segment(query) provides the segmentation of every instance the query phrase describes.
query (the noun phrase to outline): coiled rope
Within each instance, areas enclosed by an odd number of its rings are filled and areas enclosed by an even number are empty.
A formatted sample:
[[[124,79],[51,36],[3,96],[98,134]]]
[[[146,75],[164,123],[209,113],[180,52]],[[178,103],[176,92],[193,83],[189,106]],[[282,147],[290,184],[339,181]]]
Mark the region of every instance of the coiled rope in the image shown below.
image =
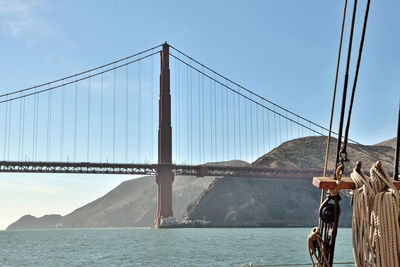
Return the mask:
[[[391,179],[379,161],[370,169],[371,179],[364,175],[361,171],[353,170],[351,176],[356,188],[353,192],[353,217],[352,221],[353,233],[353,252],[356,266],[394,266],[400,266],[400,228],[399,230],[400,199],[399,195]]]

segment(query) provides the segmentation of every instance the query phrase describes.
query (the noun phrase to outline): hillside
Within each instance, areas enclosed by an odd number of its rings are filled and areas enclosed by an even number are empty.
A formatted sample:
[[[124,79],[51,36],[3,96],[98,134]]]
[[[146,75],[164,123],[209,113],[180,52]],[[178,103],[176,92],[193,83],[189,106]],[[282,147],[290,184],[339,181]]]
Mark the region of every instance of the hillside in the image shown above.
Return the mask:
[[[38,218],[30,215],[25,215],[18,220],[7,227],[7,230],[20,229],[45,229],[52,228],[62,219],[62,215],[46,215]]]
[[[395,138],[390,139],[379,143],[375,145],[378,146],[387,146],[392,148],[395,149],[396,144],[397,140],[396,136]]]
[[[186,213],[183,218],[184,223],[197,225],[217,227],[232,226],[312,226],[316,224],[320,198],[320,190],[311,185],[312,177],[307,181],[289,181],[233,178],[218,178],[194,201],[189,205]],[[260,166],[285,168],[323,168],[325,153],[326,137],[306,137],[284,143],[267,154],[256,160],[253,164]],[[385,161],[384,164],[386,168],[390,165],[386,162],[393,162],[393,149],[386,146],[359,146],[349,143],[348,154],[350,161],[347,168],[351,169],[359,159],[363,162],[364,171],[368,170],[376,160],[380,159]],[[349,196],[342,191],[341,211],[341,226],[350,226],[352,209],[349,203]],[[328,167],[333,169],[336,140],[331,141],[330,161]],[[366,155],[366,153],[375,156],[373,157]]]
[[[7,228],[8,230],[19,229],[64,228],[81,228],[104,227],[123,227],[146,226],[153,226],[156,212],[156,205],[157,189],[154,175],[130,180],[124,182],[102,197],[82,207],[77,209],[64,217],[59,215],[44,216],[39,218],[29,215],[24,216]],[[179,220],[185,212],[187,205],[201,193],[214,179],[213,177],[201,178],[186,176],[176,176],[173,186],[173,198],[174,216]]]
[[[183,222],[201,220],[210,222],[208,226],[310,226],[316,223],[319,204],[320,191],[311,185],[311,176],[309,181],[295,181],[263,180],[236,178],[212,178],[182,177],[176,176],[173,186],[173,197],[174,217],[179,220],[183,215]],[[156,211],[157,189],[154,177],[149,176],[125,181],[104,196],[76,210],[65,216],[55,215],[48,215],[38,218],[28,215],[22,217],[6,229],[70,228],[153,226]],[[322,168],[324,164],[326,137],[305,137],[284,143],[256,160],[253,164],[259,166],[273,167],[308,168]],[[348,156],[351,162],[346,166],[349,171],[360,159],[363,163],[363,170],[367,171],[378,158],[383,161],[385,167],[390,171],[393,160],[394,149],[386,144],[391,144],[392,139],[373,146],[361,146],[349,143]],[[348,204],[348,197],[343,194],[341,222],[345,225],[350,225],[351,208]],[[336,150],[336,140],[332,139],[331,146],[329,169],[334,167],[334,154]],[[241,161],[228,161],[214,164],[245,166],[249,164]]]
[[[325,158],[327,137],[321,136],[314,136],[312,137],[306,137],[286,142],[256,160],[253,164],[258,166],[287,168],[312,168],[323,169]],[[390,147],[382,145],[365,146],[349,143],[348,146],[347,151],[350,162],[345,165],[351,168],[360,160],[363,164],[363,169],[368,170],[377,160],[381,160],[386,169],[391,169],[394,158],[394,149]],[[329,156],[328,169],[334,169],[336,154],[337,139],[332,138],[330,144],[330,151]]]

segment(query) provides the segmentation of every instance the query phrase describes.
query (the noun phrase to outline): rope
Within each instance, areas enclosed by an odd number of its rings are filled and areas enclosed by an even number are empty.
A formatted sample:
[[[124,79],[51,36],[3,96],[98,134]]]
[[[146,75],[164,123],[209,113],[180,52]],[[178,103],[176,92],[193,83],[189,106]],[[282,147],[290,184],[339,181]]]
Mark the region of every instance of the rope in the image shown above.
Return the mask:
[[[319,229],[319,227],[315,227],[307,237],[307,242],[309,255],[311,262],[312,266],[315,267],[314,259],[314,257],[319,267],[320,266],[324,266],[322,265],[324,264],[329,267],[328,259],[326,253],[325,245],[323,239],[320,234]]]
[[[353,36],[355,21],[357,6],[357,0],[355,0],[354,3],[352,18],[350,33],[348,50],[346,68],[345,76],[344,81],[343,92],[341,108],[340,119],[338,136],[337,147],[336,163],[335,166],[338,166],[339,162],[339,156],[341,159],[341,164],[343,164],[347,159],[345,147],[343,151],[344,155],[344,159],[343,159],[341,154],[342,134],[344,121],[344,117],[346,102],[347,92],[349,73],[350,63],[351,59],[351,55]],[[347,144],[347,141],[344,142]]]
[[[342,45],[344,29],[345,22],[346,20],[347,0],[345,0],[345,3],[343,13],[343,18],[342,22],[340,39],[339,46],[338,56],[336,69],[335,80],[333,96],[331,111],[330,121],[328,135],[326,147],[326,151],[323,176],[326,177],[327,167],[329,159],[330,143],[332,131],[333,118],[334,112],[335,103],[337,86],[338,76],[340,64]],[[320,205],[322,204],[325,193],[324,189],[321,190],[320,199]],[[321,226],[321,220],[319,217],[318,224],[318,228],[322,227]]]
[[[354,170],[351,176],[356,188],[353,192],[353,218],[352,222],[353,230],[353,250],[356,266],[399,266],[400,262],[400,231],[399,227],[400,209],[400,197],[391,179],[378,161],[370,170],[371,180],[361,172]]]
[[[336,70],[334,88],[332,103],[330,120],[328,136],[326,148],[324,171],[323,176],[326,177],[327,167],[329,158],[330,142],[332,130],[333,119],[335,103],[337,86],[338,76],[340,64],[342,45],[343,38],[344,28],[346,17],[347,4],[347,0],[345,0],[345,3],[343,13],[343,18],[342,22],[340,39],[339,46],[338,56]],[[322,190],[321,193],[321,204],[322,202],[323,197],[324,193],[324,190]]]
[[[350,103],[347,122],[345,131],[344,142],[343,146],[345,152],[347,146],[349,129],[350,125],[351,116],[355,93],[358,77],[362,54],[365,37],[365,34],[367,25],[369,10],[370,4],[370,0],[368,0],[365,12],[361,39],[360,44],[359,51],[356,68],[355,75],[353,83],[352,93]]]

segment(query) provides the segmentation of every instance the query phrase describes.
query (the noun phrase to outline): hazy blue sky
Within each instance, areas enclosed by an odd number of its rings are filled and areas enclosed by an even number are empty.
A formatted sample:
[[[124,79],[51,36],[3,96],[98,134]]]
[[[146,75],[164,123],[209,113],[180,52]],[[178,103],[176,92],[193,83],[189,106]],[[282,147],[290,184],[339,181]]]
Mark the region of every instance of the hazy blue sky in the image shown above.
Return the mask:
[[[272,101],[323,125],[328,126],[343,5],[343,1],[147,1],[12,1],[0,0],[0,70],[1,74],[0,93],[17,90],[95,67],[162,43],[166,41],[237,82],[264,96]],[[400,54],[400,2],[393,0],[372,1],[351,127],[350,137],[364,144],[372,144],[394,137],[400,91]],[[0,229],[27,213],[37,216],[52,213],[65,214],[105,193],[128,177],[121,176],[43,175],[18,175],[0,174]],[[363,15],[365,1],[360,1],[358,14]],[[341,69],[339,87],[341,92],[344,68]],[[355,35],[360,36],[361,25],[357,24]],[[356,37],[354,53],[358,50],[358,39]]]

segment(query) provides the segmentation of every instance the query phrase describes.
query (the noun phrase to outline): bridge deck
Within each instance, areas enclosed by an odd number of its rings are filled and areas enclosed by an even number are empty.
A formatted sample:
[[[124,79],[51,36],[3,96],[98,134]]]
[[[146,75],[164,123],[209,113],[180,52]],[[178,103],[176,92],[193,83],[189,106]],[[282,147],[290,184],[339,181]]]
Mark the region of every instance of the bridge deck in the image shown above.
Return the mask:
[[[225,166],[205,165],[170,165],[148,164],[132,164],[110,163],[71,162],[29,162],[7,161],[0,161],[0,172],[19,173],[70,173],[93,174],[120,174],[143,175],[157,175],[159,167],[169,167],[175,175],[194,176],[202,177],[203,176],[226,176],[248,178],[274,178],[297,179],[306,179],[311,180],[312,176],[317,176],[321,174],[323,170],[315,169],[279,168],[268,168],[252,166],[246,167]]]

